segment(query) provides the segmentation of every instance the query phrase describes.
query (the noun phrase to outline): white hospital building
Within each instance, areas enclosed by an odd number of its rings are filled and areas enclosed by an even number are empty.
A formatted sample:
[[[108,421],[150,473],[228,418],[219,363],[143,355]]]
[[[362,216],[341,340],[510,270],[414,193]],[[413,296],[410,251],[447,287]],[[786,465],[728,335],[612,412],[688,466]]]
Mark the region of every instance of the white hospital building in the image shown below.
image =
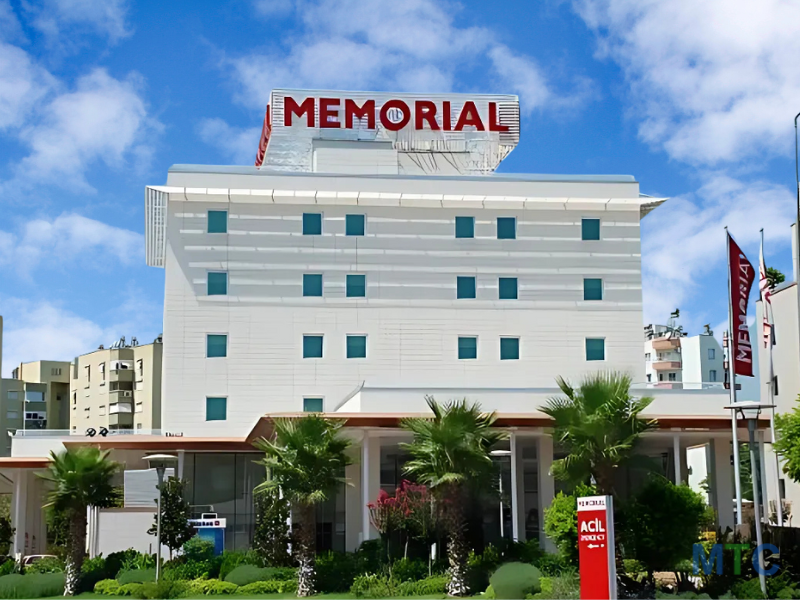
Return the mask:
[[[466,398],[498,413],[498,424],[511,432],[501,471],[509,496],[501,527],[499,511],[485,511],[484,540],[544,538],[542,513],[558,487],[548,470],[559,451],[548,432],[549,420],[538,408],[557,391],[557,375],[577,382],[585,374],[608,369],[632,374],[636,394],[655,397],[647,415],[658,418],[659,429],[645,437],[641,450],[661,463],[663,473],[677,481],[688,480],[686,450],[705,447],[713,504],[722,526],[733,525],[731,426],[721,368],[716,381],[692,381],[693,386],[657,386],[646,381],[642,342],[641,218],[658,219],[658,206],[666,199],[644,196],[635,177],[610,175],[547,175],[494,173],[519,140],[519,101],[513,96],[379,94],[283,90],[272,93],[260,167],[175,165],[162,184],[145,188],[147,264],[165,270],[161,430],[121,430],[104,438],[86,438],[81,431],[14,436],[11,458],[0,459],[0,469],[14,482],[15,548],[21,552],[32,530],[41,538],[40,484],[32,474],[46,463],[49,450],[72,444],[95,444],[111,449],[129,470],[144,469],[143,454],[168,451],[178,457],[176,472],[189,481],[191,505],[227,519],[226,548],[245,548],[251,541],[254,521],[252,491],[261,476],[251,440],[269,432],[271,418],[314,411],[345,420],[357,456],[346,474],[351,484],[318,513],[318,544],[323,548],[354,550],[363,540],[377,537],[365,508],[383,488],[392,491],[402,478],[401,417],[425,413],[426,394],[443,401]],[[97,515],[94,548],[107,552],[136,543],[102,534],[126,509]],[[621,469],[618,485],[622,494],[643,476]]]

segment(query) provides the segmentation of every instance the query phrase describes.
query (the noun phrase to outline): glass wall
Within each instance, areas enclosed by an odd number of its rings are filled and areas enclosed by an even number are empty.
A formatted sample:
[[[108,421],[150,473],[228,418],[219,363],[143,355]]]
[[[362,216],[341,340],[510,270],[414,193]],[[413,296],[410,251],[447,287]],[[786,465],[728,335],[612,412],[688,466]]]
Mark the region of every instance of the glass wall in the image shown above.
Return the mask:
[[[541,526],[539,510],[539,481],[538,438],[518,438],[517,445],[521,447],[521,461],[524,509],[524,522],[520,525],[524,528],[526,540],[538,540]]]

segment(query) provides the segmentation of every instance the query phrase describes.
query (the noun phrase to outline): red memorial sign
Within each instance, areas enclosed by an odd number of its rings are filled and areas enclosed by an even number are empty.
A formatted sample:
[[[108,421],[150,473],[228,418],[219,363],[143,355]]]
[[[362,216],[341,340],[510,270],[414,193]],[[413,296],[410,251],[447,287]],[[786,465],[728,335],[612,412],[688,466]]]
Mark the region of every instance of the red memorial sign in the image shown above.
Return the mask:
[[[611,496],[578,497],[577,503],[580,585],[580,597],[584,600],[608,600],[616,598],[616,575],[614,555],[614,538],[613,505]]]
[[[728,232],[729,274],[731,310],[733,332],[731,332],[732,347],[730,354],[734,361],[734,371],[736,375],[753,377],[753,350],[748,328],[747,317],[748,302],[751,288],[755,277],[755,269]]]

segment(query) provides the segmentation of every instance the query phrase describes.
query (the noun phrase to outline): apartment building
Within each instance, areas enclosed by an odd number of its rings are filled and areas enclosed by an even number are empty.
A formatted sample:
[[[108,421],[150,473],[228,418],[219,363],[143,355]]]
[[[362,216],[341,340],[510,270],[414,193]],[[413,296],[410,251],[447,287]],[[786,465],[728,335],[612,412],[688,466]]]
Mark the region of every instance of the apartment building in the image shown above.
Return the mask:
[[[689,336],[674,326],[651,324],[644,327],[644,339],[645,375],[648,384],[658,387],[678,389],[697,389],[705,385],[722,385],[725,380],[724,358],[722,348],[709,328],[701,335]]]
[[[151,343],[142,345],[134,338],[127,342],[124,337],[107,348],[102,347],[95,351],[76,358],[71,368],[69,426],[70,430],[77,433],[124,430],[158,430],[161,425],[161,412],[162,340],[160,336]]]

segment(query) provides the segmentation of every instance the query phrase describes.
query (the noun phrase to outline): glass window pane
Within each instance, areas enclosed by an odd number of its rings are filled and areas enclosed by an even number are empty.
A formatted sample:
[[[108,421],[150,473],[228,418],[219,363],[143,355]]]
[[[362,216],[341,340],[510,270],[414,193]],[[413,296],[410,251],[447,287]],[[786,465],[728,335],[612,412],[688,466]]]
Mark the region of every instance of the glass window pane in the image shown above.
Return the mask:
[[[346,236],[365,236],[365,215],[358,215],[348,214],[346,217]]]
[[[214,295],[227,295],[227,273],[223,272],[209,272],[207,282],[207,295],[211,296]]]
[[[584,300],[588,301],[601,300],[603,291],[602,279],[586,278],[584,281]]]
[[[497,239],[516,239],[516,218],[512,217],[497,217]]]
[[[477,337],[458,337],[458,359],[477,359]]]
[[[501,360],[515,360],[519,359],[519,338],[501,338],[500,342],[501,356]]]
[[[303,358],[322,358],[323,354],[323,336],[315,335],[303,335]]]
[[[499,280],[499,299],[518,299],[518,285],[517,278],[511,278],[501,277]]]
[[[358,275],[348,274],[346,280],[346,297],[366,297],[366,288],[365,275]]]
[[[474,217],[457,216],[455,219],[455,238],[474,238]]]
[[[302,222],[302,227],[303,235],[322,235],[322,213],[303,213]]]
[[[227,335],[209,334],[207,337],[207,358],[222,357],[226,357],[227,353]]]
[[[459,276],[457,279],[457,299],[470,298],[476,298],[476,282],[475,277],[463,277]]]
[[[604,342],[604,338],[586,338],[586,361],[601,361],[605,360]]]
[[[366,358],[366,336],[347,336],[347,358]]]
[[[303,412],[323,412],[323,398],[303,398]]]
[[[584,218],[582,221],[582,240],[600,240],[600,220],[593,218]]]
[[[323,278],[322,274],[303,274],[303,297],[323,297]]]
[[[228,213],[227,211],[213,210],[208,210],[208,233],[227,233],[227,227]]]
[[[227,398],[221,397],[207,397],[206,402],[206,420],[211,421],[226,420],[227,406]]]

